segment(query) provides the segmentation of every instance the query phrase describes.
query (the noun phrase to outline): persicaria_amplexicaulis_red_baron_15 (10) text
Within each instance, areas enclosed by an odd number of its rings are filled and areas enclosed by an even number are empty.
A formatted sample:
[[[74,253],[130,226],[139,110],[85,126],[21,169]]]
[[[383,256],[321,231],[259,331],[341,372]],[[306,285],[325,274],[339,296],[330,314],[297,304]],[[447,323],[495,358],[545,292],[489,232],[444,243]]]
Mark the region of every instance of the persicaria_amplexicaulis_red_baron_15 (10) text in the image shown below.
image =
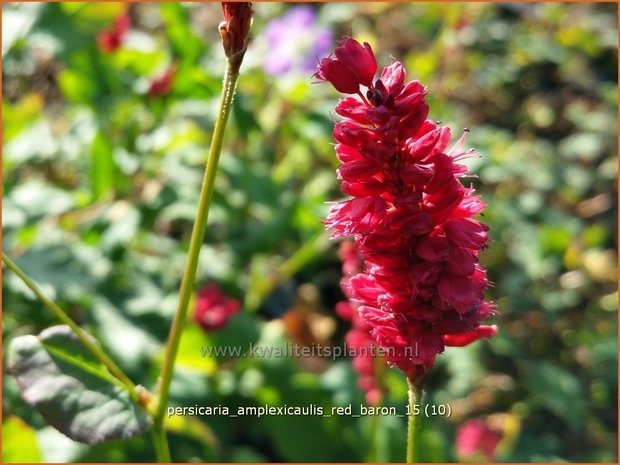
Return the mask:
[[[488,227],[474,217],[485,208],[485,203],[460,181],[469,170],[461,161],[476,153],[463,148],[466,132],[450,149],[451,129],[427,119],[429,108],[425,100],[427,89],[418,81],[405,82],[405,72],[401,63],[396,61],[384,68],[375,80],[379,65],[370,46],[345,37],[331,56],[320,60],[315,78],[331,83],[340,93],[348,94],[336,104],[336,113],[343,118],[334,127],[335,149],[340,165],[337,171],[342,191],[351,198],[333,203],[325,223],[335,239],[353,236],[356,246],[364,261],[364,271],[346,279],[347,292],[370,329],[372,336],[383,349],[387,363],[402,369],[411,382],[420,386],[437,357],[448,346],[464,346],[480,338],[493,336],[497,331],[496,326],[482,325],[482,321],[495,312],[494,304],[484,300],[484,290],[491,284],[478,258],[479,251],[486,247]]]

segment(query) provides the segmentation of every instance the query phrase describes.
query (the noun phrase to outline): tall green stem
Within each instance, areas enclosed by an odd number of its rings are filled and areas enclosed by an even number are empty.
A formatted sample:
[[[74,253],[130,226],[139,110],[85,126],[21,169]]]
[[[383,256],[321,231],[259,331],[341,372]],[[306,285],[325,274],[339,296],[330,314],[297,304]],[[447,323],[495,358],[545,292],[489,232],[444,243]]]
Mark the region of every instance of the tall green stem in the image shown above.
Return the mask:
[[[419,433],[421,424],[421,420],[424,409],[422,403],[422,397],[423,393],[422,388],[414,384],[408,378],[408,392],[409,408],[408,427],[407,448],[406,463],[415,463],[419,461],[418,445]]]
[[[378,462],[379,446],[378,448],[380,430],[379,419],[380,417],[377,415],[373,415],[370,420],[371,422],[370,426],[371,430],[370,435],[370,445],[368,454],[366,458],[366,463],[374,463]]]
[[[191,236],[187,262],[181,285],[178,306],[170,329],[158,392],[155,414],[156,427],[161,427],[164,418],[175,361],[183,328],[187,315],[188,306],[195,282],[198,263],[199,254],[205,235],[210,203],[214,188],[214,183],[223,141],[225,129],[231,110],[237,79],[239,75],[238,69],[229,65],[225,74],[220,107],[214,130],[199,201],[197,216],[193,228]]]
[[[18,265],[11,260],[3,251],[2,254],[2,260],[6,267],[13,271],[35,295],[40,302],[47,308],[63,323],[70,327],[82,344],[107,368],[110,373],[120,381],[125,387],[134,401],[141,405],[140,394],[136,386],[122,370],[93,340],[87,333],[83,330],[53,301],[43,294],[39,287],[20,269]]]
[[[155,448],[157,460],[160,463],[171,463],[171,458],[168,443],[165,430],[162,424],[155,424],[152,429],[153,443]]]

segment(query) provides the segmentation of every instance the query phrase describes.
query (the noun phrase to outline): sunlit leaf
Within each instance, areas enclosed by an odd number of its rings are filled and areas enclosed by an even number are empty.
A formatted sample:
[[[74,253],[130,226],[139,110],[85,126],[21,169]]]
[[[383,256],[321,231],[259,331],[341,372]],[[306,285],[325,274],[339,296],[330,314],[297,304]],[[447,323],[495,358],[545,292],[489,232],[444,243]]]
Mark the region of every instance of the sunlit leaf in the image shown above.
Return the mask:
[[[42,415],[48,423],[75,441],[92,444],[112,439],[128,438],[141,433],[148,428],[150,421],[145,412],[133,402],[125,389],[82,345],[69,327],[63,325],[49,328],[37,336],[32,335],[20,336],[12,340],[8,348],[7,367],[16,378],[21,388],[24,399]]]
[[[2,463],[9,463],[40,462],[41,458],[35,430],[30,426],[17,417],[11,416],[3,421],[2,426]]]

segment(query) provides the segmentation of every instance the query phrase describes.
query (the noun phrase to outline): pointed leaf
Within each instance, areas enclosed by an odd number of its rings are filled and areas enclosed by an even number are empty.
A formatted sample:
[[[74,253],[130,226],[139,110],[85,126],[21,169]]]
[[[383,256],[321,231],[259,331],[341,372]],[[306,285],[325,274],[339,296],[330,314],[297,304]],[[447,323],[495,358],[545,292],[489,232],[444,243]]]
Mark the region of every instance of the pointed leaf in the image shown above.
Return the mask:
[[[12,340],[8,347],[7,364],[10,372],[15,375],[25,401],[31,405],[46,419],[48,423],[73,440],[89,444],[93,444],[112,439],[128,438],[139,434],[148,428],[150,421],[145,412],[133,402],[125,389],[82,345],[68,326],[62,325],[46,329],[37,336],[31,335],[21,336]]]

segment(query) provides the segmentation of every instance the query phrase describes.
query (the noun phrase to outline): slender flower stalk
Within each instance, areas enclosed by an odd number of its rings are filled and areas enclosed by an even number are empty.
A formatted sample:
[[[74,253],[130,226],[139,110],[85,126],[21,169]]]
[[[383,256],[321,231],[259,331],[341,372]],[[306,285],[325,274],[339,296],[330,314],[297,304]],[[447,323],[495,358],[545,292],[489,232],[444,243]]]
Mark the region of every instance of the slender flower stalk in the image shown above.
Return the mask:
[[[210,204],[213,193],[215,179],[226,126],[230,114],[240,67],[247,46],[252,16],[251,4],[247,2],[234,3],[222,2],[225,21],[219,27],[225,53],[228,58],[228,66],[225,74],[219,111],[214,129],[202,187],[199,200],[197,215],[191,235],[187,262],[181,285],[178,306],[170,330],[157,396],[157,405],[155,411],[155,428],[162,428],[168,400],[171,380],[182,332],[187,316],[188,306],[195,282],[200,249],[205,235]],[[155,436],[160,442],[158,460],[162,462],[170,462],[167,441],[164,433]]]
[[[157,459],[159,463],[167,463],[171,462],[171,456],[165,430],[162,423],[155,423],[151,431],[153,444],[154,444]]]
[[[148,399],[150,395],[144,388],[136,386],[115,362],[95,343],[92,338],[69,317],[55,302],[48,298],[34,282],[6,254],[2,251],[2,261],[6,267],[16,274],[35,295],[40,302],[47,308],[63,323],[70,327],[78,339],[91,353],[96,358],[105,366],[112,375],[120,381],[134,401],[145,408],[145,399]]]
[[[206,232],[206,227],[210,202],[213,192],[214,182],[226,124],[230,113],[238,73],[232,73],[230,66],[226,73],[220,109],[213,133],[212,142],[200,196],[197,215],[192,232],[188,254],[188,258],[181,286],[178,306],[169,335],[166,355],[159,388],[159,404],[157,418],[163,418],[166,406],[164,400],[167,400],[173,367],[184,323],[186,319],[188,306],[195,281],[200,248]]]
[[[419,443],[418,439],[421,427],[421,412],[425,411],[422,403],[423,397],[423,392],[421,386],[418,386],[412,383],[408,379],[408,401],[409,405],[408,428],[406,459],[406,463],[417,463],[419,460]]]
[[[348,293],[377,343],[384,348],[388,363],[401,369],[407,377],[411,398],[421,397],[424,380],[439,353],[447,346],[464,346],[480,338],[495,335],[496,326],[485,326],[480,323],[495,311],[492,303],[484,301],[484,289],[490,285],[484,268],[479,264],[478,254],[487,244],[487,227],[473,217],[486,206],[471,188],[460,183],[468,168],[459,162],[474,155],[473,150],[463,150],[465,134],[449,149],[450,129],[428,119],[429,108],[425,101],[427,89],[417,81],[405,82],[405,71],[398,61],[384,68],[376,80],[378,65],[371,47],[346,37],[332,55],[320,61],[315,78],[331,83],[338,91],[350,95],[339,101],[335,111],[344,118],[334,127],[335,149],[340,165],[337,172],[342,191],[351,198],[332,204],[325,226],[333,231],[333,238],[352,236],[365,262],[363,271],[347,280]],[[415,441],[415,419],[410,419],[410,441]]]

